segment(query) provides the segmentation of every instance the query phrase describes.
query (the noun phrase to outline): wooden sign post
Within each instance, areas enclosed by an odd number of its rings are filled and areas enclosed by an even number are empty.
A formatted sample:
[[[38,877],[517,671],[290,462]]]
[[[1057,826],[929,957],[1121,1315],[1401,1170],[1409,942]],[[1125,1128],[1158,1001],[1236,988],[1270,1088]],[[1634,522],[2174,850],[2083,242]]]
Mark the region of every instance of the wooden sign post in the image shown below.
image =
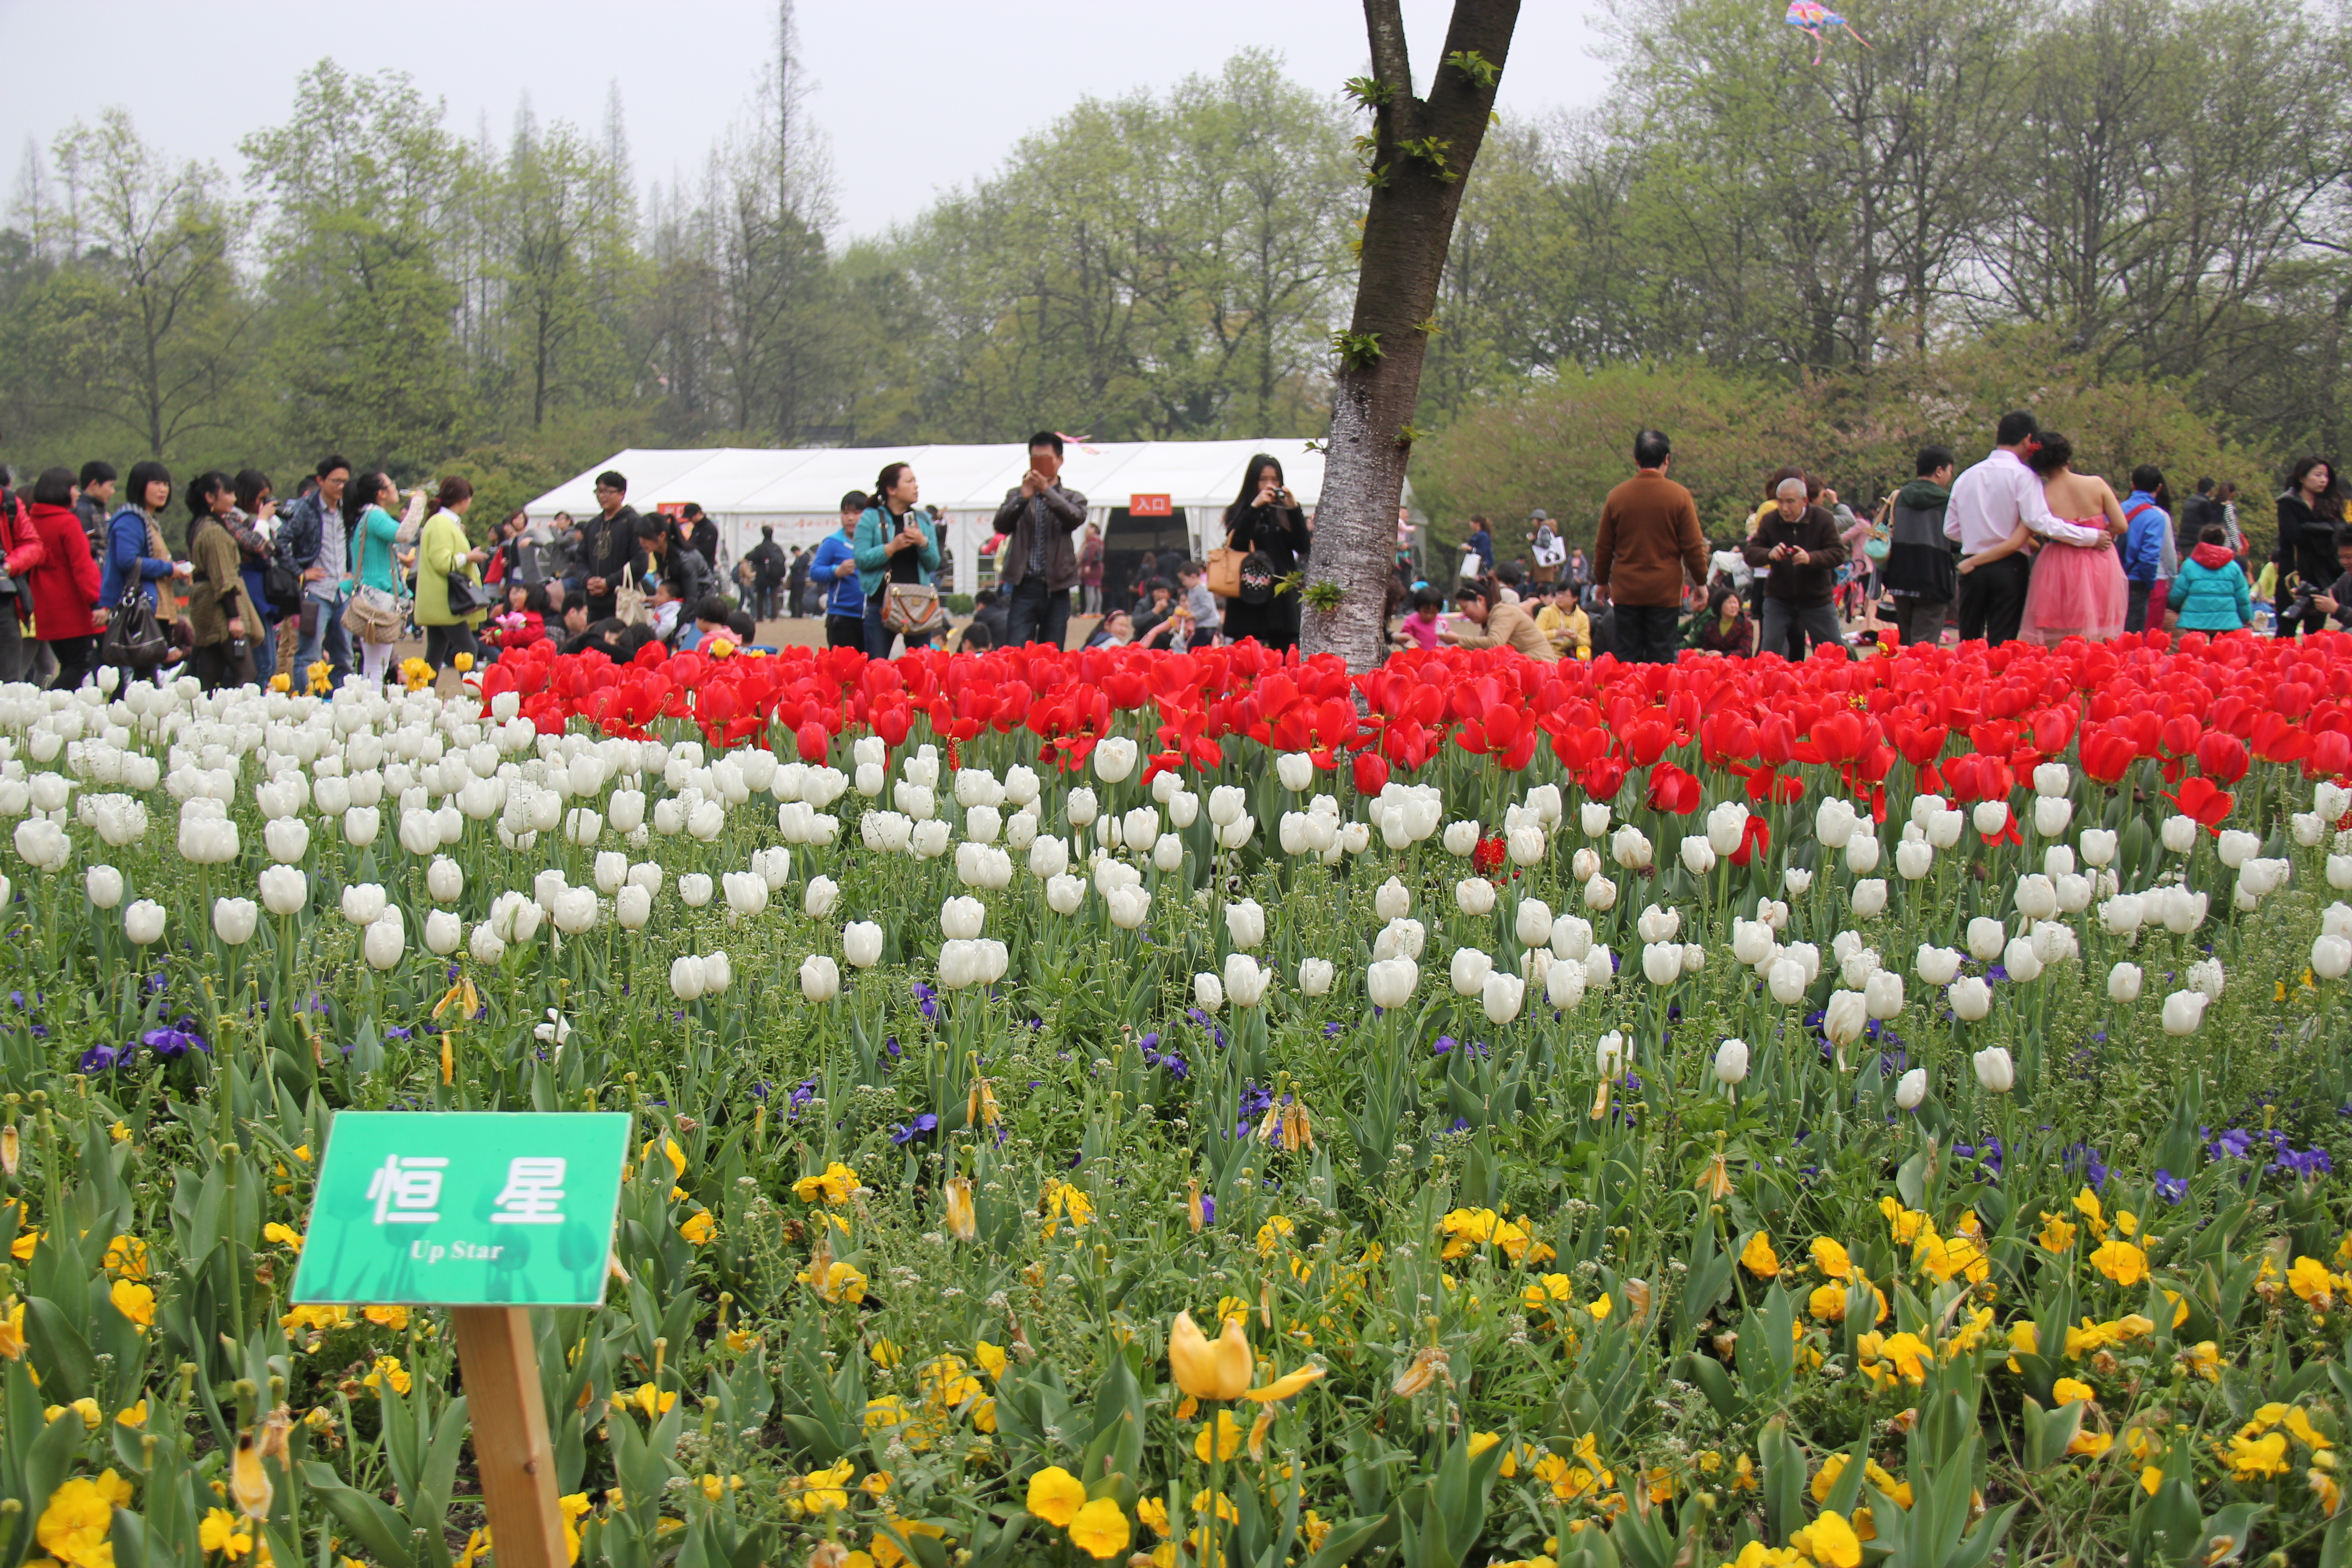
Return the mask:
[[[422,1113],[344,1111],[331,1124],[292,1297],[298,1304],[447,1306],[451,1315],[494,1550],[501,1568],[566,1568],[568,1554],[530,1309],[602,1305],[631,1119],[621,1113]]]

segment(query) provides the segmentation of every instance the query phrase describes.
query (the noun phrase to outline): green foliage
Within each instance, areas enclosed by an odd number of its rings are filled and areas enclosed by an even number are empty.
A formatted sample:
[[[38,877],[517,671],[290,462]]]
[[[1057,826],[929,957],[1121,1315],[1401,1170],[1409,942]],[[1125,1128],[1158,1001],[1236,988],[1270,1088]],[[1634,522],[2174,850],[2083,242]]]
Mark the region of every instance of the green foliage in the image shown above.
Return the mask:
[[[1382,355],[1379,334],[1375,332],[1357,332],[1342,330],[1332,334],[1331,342],[1343,365],[1352,369],[1363,368],[1378,361]]]
[[[1858,502],[1892,490],[1911,478],[1916,449],[1928,442],[1952,446],[1964,464],[1983,456],[2000,412],[2025,405],[2075,442],[2079,468],[2121,480],[2135,463],[2156,462],[2173,477],[2177,492],[2197,474],[2238,479],[2243,493],[2260,495],[2267,461],[2221,438],[2179,390],[2155,382],[2104,380],[2034,333],[1997,336],[1877,372],[1811,376],[1792,384],[1778,377],[1718,371],[1698,364],[1622,364],[1560,376],[1492,403],[1419,443],[1412,475],[1417,501],[1433,516],[1523,517],[1538,505],[1551,512],[1570,542],[1591,543],[1605,493],[1630,473],[1632,439],[1642,427],[1664,428],[1675,441],[1674,478],[1693,490],[1709,535],[1737,535],[1761,496],[1764,477],[1787,463],[1805,468]],[[2262,509],[2245,506],[2241,516],[2260,533]]]
[[[1494,89],[1501,75],[1501,68],[1486,59],[1477,50],[1456,50],[1444,55],[1444,64],[1458,70],[1474,80],[1483,89]]]

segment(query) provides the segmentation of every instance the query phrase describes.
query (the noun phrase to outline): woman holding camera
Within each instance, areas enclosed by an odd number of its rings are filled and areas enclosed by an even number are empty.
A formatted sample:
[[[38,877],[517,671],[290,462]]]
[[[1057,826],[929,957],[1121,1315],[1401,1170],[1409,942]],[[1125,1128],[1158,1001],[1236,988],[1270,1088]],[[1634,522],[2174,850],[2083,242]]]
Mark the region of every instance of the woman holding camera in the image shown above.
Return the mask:
[[[1298,588],[1284,580],[1298,573],[1311,540],[1305,514],[1285,480],[1280,462],[1268,454],[1251,458],[1238,497],[1223,516],[1227,549],[1264,559],[1244,563],[1241,594],[1225,604],[1222,629],[1229,642],[1253,637],[1270,649],[1286,650],[1297,645],[1300,622]]]

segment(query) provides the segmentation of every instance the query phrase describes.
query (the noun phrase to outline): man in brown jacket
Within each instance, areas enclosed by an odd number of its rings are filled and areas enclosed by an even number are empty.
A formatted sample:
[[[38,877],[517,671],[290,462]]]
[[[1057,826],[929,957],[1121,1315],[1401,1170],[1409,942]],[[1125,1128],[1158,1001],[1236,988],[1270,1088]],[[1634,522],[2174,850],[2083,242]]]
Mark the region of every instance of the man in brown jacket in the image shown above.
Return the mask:
[[[1059,649],[1064,645],[1070,611],[1070,589],[1080,582],[1081,567],[1073,535],[1088,521],[1087,498],[1059,481],[1065,438],[1052,430],[1034,434],[1029,442],[1030,466],[1018,488],[1008,491],[994,519],[994,531],[1007,537],[999,583],[1008,603],[1007,644],[1017,647],[1041,641]]]
[[[1531,658],[1546,662],[1559,662],[1560,652],[1521,604],[1488,598],[1489,588],[1465,582],[1457,593],[1456,602],[1463,617],[1478,629],[1465,630],[1460,626],[1449,627],[1443,636],[1453,646],[1475,648],[1508,647]]]
[[[1846,559],[1848,551],[1832,515],[1822,506],[1809,502],[1807,480],[1790,477],[1776,487],[1776,509],[1764,514],[1743,549],[1748,566],[1764,574],[1761,652],[1780,653],[1792,661],[1803,661],[1813,644],[1842,642],[1843,634],[1832,602],[1837,569]]]
[[[1694,585],[1706,583],[1709,554],[1690,491],[1665,477],[1672,452],[1667,436],[1656,430],[1644,430],[1636,437],[1633,452],[1638,473],[1612,490],[1604,504],[1593,561],[1594,583],[1608,590],[1615,609],[1615,656],[1625,662],[1674,663],[1680,650],[1677,629],[1685,574]]]

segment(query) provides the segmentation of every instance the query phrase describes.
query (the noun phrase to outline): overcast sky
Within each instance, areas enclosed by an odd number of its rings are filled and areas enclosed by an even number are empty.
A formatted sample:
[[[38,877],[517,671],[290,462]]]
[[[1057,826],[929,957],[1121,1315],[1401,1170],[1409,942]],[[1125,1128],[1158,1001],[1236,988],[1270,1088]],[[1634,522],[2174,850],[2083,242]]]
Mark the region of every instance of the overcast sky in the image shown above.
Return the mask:
[[[541,118],[601,124],[610,82],[618,81],[639,182],[695,174],[717,134],[746,110],[773,42],[774,0],[404,0],[394,5],[344,0],[0,0],[0,59],[12,63],[0,101],[0,189],[13,187],[28,137],[44,150],[60,128],[110,103],[127,104],[142,133],[176,155],[208,158],[241,178],[238,139],[280,119],[296,74],[324,56],[353,70],[401,69],[446,103],[451,127],[470,137],[484,116],[501,141],[525,92]],[[920,212],[937,193],[990,172],[1023,133],[1044,127],[1083,95],[1108,96],[1214,70],[1236,49],[1253,45],[1279,52],[1295,80],[1326,90],[1366,68],[1361,6],[1348,0],[1097,0],[1060,5],[993,0],[800,0],[797,19],[811,111],[830,142],[845,235],[868,235]],[[1555,0],[1528,0],[1500,93],[1504,110],[1532,113],[1595,100],[1605,78],[1584,9]],[[1440,54],[1449,0],[1403,0],[1418,81]]]

